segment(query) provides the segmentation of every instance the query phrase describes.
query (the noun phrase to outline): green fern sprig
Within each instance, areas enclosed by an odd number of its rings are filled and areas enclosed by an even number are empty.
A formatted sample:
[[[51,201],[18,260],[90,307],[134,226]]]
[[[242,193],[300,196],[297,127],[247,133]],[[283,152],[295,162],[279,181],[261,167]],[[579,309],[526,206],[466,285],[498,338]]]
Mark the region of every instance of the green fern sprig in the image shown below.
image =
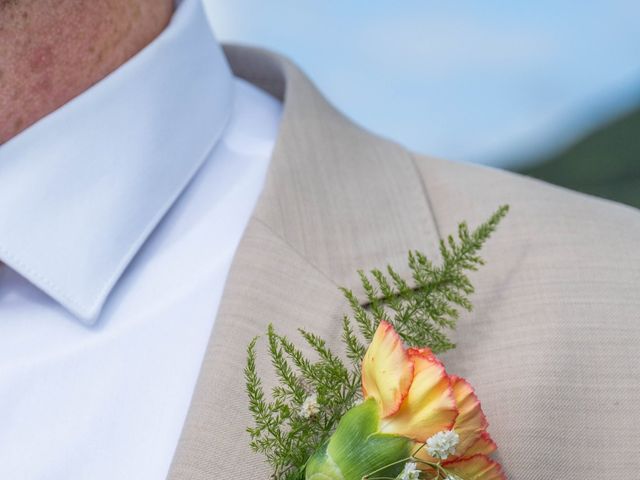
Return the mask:
[[[359,272],[366,299],[363,303],[349,289],[341,289],[352,310],[352,317],[344,316],[342,328],[342,341],[347,362],[328,348],[324,339],[310,332],[299,330],[309,350],[314,351],[314,359],[309,358],[287,338],[277,334],[272,325],[267,330],[268,351],[278,382],[271,392],[271,400],[267,399],[256,365],[256,337],[247,348],[247,364],[244,371],[250,411],[255,424],[247,430],[251,438],[250,446],[256,452],[263,454],[273,469],[272,480],[303,480],[306,461],[331,435],[340,419],[360,397],[360,367],[362,359],[380,321],[385,320],[391,323],[408,346],[428,347],[438,354],[455,347],[447,335],[447,331],[455,328],[461,310],[472,310],[470,298],[474,288],[467,274],[484,264],[479,252],[508,211],[508,206],[502,206],[485,222],[471,232],[465,222],[458,226],[457,238],[450,236],[440,243],[441,262],[437,265],[418,251],[409,252],[408,262],[412,280],[406,280],[389,265],[385,271]]]
[[[454,329],[461,309],[470,311],[472,306],[469,296],[474,292],[474,288],[466,272],[475,271],[485,263],[478,254],[484,244],[495,230],[508,211],[508,206],[501,206],[489,219],[471,233],[465,221],[458,225],[458,239],[450,236],[440,242],[441,265],[436,265],[419,251],[409,252],[409,267],[412,273],[412,284],[407,283],[390,265],[385,272],[376,269],[370,272],[370,277],[360,270],[359,274],[367,300],[363,306],[351,290],[342,289],[353,311],[354,319],[363,337],[369,342],[381,320],[389,322],[409,346],[427,346],[437,354],[456,347],[446,335],[446,331]]]

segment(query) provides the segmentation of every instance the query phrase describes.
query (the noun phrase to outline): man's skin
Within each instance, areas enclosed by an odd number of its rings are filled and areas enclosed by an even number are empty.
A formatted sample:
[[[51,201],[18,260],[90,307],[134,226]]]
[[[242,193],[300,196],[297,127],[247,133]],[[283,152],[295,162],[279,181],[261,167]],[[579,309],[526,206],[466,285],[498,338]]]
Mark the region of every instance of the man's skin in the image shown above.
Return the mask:
[[[154,39],[165,27],[169,21],[173,10],[173,0],[0,0],[0,145],[35,122],[81,93],[116,69]]]

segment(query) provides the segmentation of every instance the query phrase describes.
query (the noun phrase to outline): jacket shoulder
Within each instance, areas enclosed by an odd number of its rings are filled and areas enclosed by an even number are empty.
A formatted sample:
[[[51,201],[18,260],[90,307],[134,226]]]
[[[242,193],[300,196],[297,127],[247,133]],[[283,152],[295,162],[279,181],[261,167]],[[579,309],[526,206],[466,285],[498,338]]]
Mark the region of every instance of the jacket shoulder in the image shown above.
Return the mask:
[[[554,235],[559,244],[569,248],[577,242],[586,245],[590,243],[594,252],[600,251],[604,254],[611,248],[627,244],[637,244],[640,239],[640,211],[632,207],[577,192],[518,174],[494,168],[478,165],[453,162],[425,156],[416,155],[417,169],[425,186],[437,222],[445,232],[449,232],[463,216],[471,224],[485,220],[492,210],[503,204],[509,204],[512,210],[507,218],[513,233],[533,235],[529,241],[548,243]]]
[[[539,478],[552,475],[568,479],[592,478],[595,470],[607,476],[635,477],[640,466],[640,460],[632,452],[640,451],[640,417],[638,409],[640,366],[636,356],[640,334],[638,286],[640,282],[640,215],[638,210],[495,169],[420,157],[416,163],[441,234],[453,233],[459,220],[466,219],[472,226],[484,221],[498,205],[508,203],[512,209],[481,253],[488,264],[475,274],[474,312],[461,316],[456,339],[459,349],[446,358],[447,367],[472,381],[492,422],[491,435],[497,442],[507,478]],[[625,438],[615,446],[603,446],[602,438]],[[546,461],[532,464],[532,453]]]

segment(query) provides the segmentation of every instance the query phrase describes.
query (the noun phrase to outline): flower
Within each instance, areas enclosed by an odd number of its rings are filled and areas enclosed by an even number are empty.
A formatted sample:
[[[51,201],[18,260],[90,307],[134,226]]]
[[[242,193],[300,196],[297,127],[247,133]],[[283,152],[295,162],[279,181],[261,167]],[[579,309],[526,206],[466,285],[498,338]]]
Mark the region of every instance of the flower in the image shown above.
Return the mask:
[[[417,464],[414,462],[407,462],[404,466],[402,471],[396,478],[399,480],[419,480],[420,476],[420,471],[417,467]]]
[[[362,362],[362,379],[363,403],[350,410],[341,420],[336,431],[327,444],[311,458],[306,471],[306,480],[360,480],[371,475],[404,479],[398,465],[403,458],[414,456],[419,467],[433,475],[438,467],[453,479],[460,478],[479,480],[506,480],[499,464],[488,457],[497,447],[486,431],[488,423],[473,389],[465,379],[447,374],[443,365],[428,348],[406,348],[390,323],[381,320]]]
[[[405,349],[401,339],[389,323],[381,321],[363,360],[362,369],[362,385],[364,399],[374,399],[380,407],[382,420],[381,431],[406,437],[422,443],[438,432],[452,429],[458,413],[449,378],[442,363],[427,349]]]
[[[311,418],[319,413],[320,409],[317,399],[317,395],[313,394],[307,397],[304,401],[300,408],[300,416],[304,418]]]
[[[415,440],[417,459],[433,463],[445,460],[442,465],[453,477],[470,478],[477,480],[506,480],[499,463],[490,459],[489,455],[498,448],[487,432],[488,423],[473,389],[463,378],[447,374],[442,364],[428,348],[405,348],[401,339],[389,323],[381,321],[363,361],[363,392],[365,398],[375,398],[381,407],[384,417],[382,431],[398,434]],[[443,448],[430,450],[429,439],[433,446]]]
[[[456,448],[459,443],[459,436],[454,430],[450,430],[446,431],[442,431],[435,434],[426,440],[427,451],[431,457],[443,460],[455,453]]]
[[[453,455],[446,458],[442,465],[449,473],[453,480],[460,478],[472,478],[480,480],[506,480],[500,465],[488,456],[496,450],[496,445],[487,432],[488,423],[481,408],[480,403],[471,385],[462,378],[453,375],[449,377],[456,402],[458,413],[452,430],[458,434],[459,440],[458,444]],[[427,443],[427,449],[418,451],[416,456],[424,461],[439,460],[429,452]]]

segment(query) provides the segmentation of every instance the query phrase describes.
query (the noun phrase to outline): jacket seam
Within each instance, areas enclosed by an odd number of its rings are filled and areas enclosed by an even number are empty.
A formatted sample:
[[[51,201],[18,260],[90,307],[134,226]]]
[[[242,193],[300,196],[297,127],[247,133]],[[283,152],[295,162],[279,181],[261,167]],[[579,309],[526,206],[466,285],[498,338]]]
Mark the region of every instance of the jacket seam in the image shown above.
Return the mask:
[[[419,180],[420,186],[423,194],[425,198],[425,202],[427,206],[430,215],[433,221],[435,227],[437,238],[440,240],[444,239],[441,234],[441,227],[439,223],[433,207],[433,203],[428,191],[424,178],[420,169],[417,164],[417,157],[413,152],[409,151],[408,153],[413,167]]]

